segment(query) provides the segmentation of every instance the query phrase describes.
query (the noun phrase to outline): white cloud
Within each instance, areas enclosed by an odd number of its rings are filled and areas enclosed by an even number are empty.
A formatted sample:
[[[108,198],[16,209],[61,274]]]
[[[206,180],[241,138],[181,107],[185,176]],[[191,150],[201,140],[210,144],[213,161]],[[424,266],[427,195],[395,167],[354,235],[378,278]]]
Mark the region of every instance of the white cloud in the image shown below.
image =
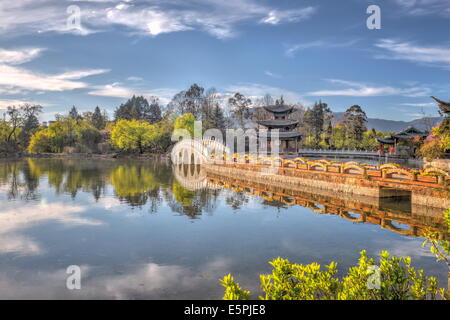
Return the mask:
[[[429,88],[415,86],[417,87],[400,88],[388,86],[379,86],[381,87],[367,85],[367,84],[355,82],[336,79],[328,79],[328,81],[335,84],[340,85],[346,87],[341,89],[325,90],[310,92],[306,95],[313,96],[350,96],[361,97],[384,96],[400,96],[415,97],[426,96],[430,95],[431,91]]]
[[[268,94],[275,98],[282,96],[286,103],[300,103],[304,105],[308,105],[311,103],[305,100],[303,96],[302,96],[296,92],[277,87],[273,87],[261,84],[251,83],[241,83],[243,84],[232,85],[225,88],[229,93],[239,92],[245,95],[253,100],[261,98]]]
[[[35,101],[31,100],[27,100],[7,99],[1,99],[0,102],[0,110],[4,110],[7,109],[8,106],[18,106],[26,104],[29,104],[45,106],[49,106],[49,104]]]
[[[261,23],[270,24],[277,25],[275,24],[290,22],[296,22],[310,18],[317,10],[315,7],[308,7],[304,8],[280,11],[278,10],[273,10],[268,13],[267,16],[260,20]]]
[[[0,64],[11,64],[15,65],[24,63],[32,60],[39,56],[45,49],[39,48],[26,48],[14,50],[8,50],[0,48]]]
[[[316,12],[316,7],[309,7],[290,9],[280,9],[264,5],[254,0],[193,0],[189,1],[169,0],[165,1],[143,0],[138,2],[113,0],[109,1],[86,1],[80,2],[81,14],[81,30],[67,30],[66,21],[69,16],[66,11],[68,5],[77,3],[73,1],[45,0],[16,0],[15,2],[3,1],[0,5],[0,33],[7,35],[24,34],[29,34],[52,31],[57,32],[69,32],[84,35],[109,28],[115,25],[123,26],[134,32],[154,36],[166,33],[193,30],[202,30],[218,38],[227,38],[236,35],[236,27],[239,23],[250,21],[274,25],[282,23],[294,23],[308,18]]]
[[[39,91],[60,91],[77,89],[87,87],[87,83],[72,80],[76,80],[90,76],[105,73],[111,71],[106,69],[98,69],[76,70],[60,74],[50,75],[37,73],[14,65],[23,63],[31,60],[37,57],[44,50],[40,48],[27,48],[19,50],[10,50],[0,49],[0,93],[7,94],[20,94],[24,90]]]
[[[436,103],[432,103],[433,102],[429,103],[402,103],[401,105],[405,106],[420,107],[436,107]]]
[[[69,79],[78,79],[90,75],[106,72],[106,70],[95,69],[88,71],[84,70],[79,72],[75,71],[67,73],[52,75],[41,74],[35,73],[26,69],[5,65],[0,65],[0,86],[5,86],[11,88],[21,88],[27,90],[59,91],[78,89],[87,87],[86,83],[78,81],[72,81]]]
[[[299,51],[308,49],[313,48],[341,48],[348,47],[352,46],[360,40],[358,39],[354,39],[352,40],[341,42],[329,42],[321,40],[317,40],[315,41],[297,44],[290,45],[286,45],[285,54],[288,56],[292,57]]]
[[[163,88],[151,89],[147,90],[135,88],[125,87],[120,83],[116,82],[116,83],[98,86],[94,86],[94,90],[88,92],[88,94],[93,95],[118,98],[123,98],[127,99],[135,95],[141,95],[146,97],[155,96],[159,98],[160,102],[164,103],[168,103],[171,99],[178,91],[177,89],[167,88]]]
[[[79,70],[67,72],[61,74],[54,77],[58,79],[70,80],[74,80],[83,78],[95,75],[97,75],[110,72],[110,70],[108,69],[92,69],[88,70]]]
[[[398,5],[402,7],[402,12],[406,12],[407,14],[416,16],[429,15],[439,15],[443,16],[450,17],[450,2],[447,0],[394,0]]]
[[[263,73],[266,74],[268,76],[275,78],[281,78],[281,75],[274,73],[270,71],[267,70]]]
[[[136,91],[133,90],[125,87],[120,86],[120,83],[115,83],[106,85],[98,86],[94,86],[95,90],[89,91],[88,94],[93,95],[110,97],[123,98],[128,98],[134,95],[136,95]]]
[[[438,66],[442,66],[446,68],[450,68],[450,46],[422,46],[409,42],[403,42],[391,39],[383,39],[378,41],[375,46],[386,51],[385,53],[376,55],[376,58],[411,61],[412,62],[433,65]]]
[[[126,79],[129,81],[142,81],[143,79],[144,78],[133,76],[131,76]]]

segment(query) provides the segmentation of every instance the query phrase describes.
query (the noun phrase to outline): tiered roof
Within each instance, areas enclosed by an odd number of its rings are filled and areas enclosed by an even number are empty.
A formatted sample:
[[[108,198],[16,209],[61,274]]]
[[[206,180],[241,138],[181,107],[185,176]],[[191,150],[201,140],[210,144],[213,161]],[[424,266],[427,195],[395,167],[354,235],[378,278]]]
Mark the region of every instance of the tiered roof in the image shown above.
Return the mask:
[[[300,132],[293,131],[298,125],[300,121],[285,119],[294,109],[294,107],[285,105],[272,105],[270,106],[265,106],[264,109],[274,115],[275,119],[257,121],[258,124],[265,127],[269,129],[286,129],[292,131],[283,131],[279,132],[279,138],[282,140],[298,140],[301,136]]]
[[[263,108],[269,112],[274,113],[289,113],[293,111],[293,107],[292,106],[280,105],[273,105],[271,106],[266,106]]]
[[[432,98],[437,102],[439,103],[439,107],[442,113],[448,115],[450,115],[450,102],[445,102],[436,98],[432,96],[431,98]]]
[[[268,127],[275,128],[282,128],[295,126],[299,124],[299,121],[291,120],[264,120],[260,121],[257,121],[258,124]]]
[[[408,128],[391,136],[383,137],[385,138],[378,138],[376,139],[379,143],[392,145],[395,144],[395,140],[398,139],[408,139],[416,137],[426,137],[428,136],[428,132],[422,131],[412,126],[409,126]]]

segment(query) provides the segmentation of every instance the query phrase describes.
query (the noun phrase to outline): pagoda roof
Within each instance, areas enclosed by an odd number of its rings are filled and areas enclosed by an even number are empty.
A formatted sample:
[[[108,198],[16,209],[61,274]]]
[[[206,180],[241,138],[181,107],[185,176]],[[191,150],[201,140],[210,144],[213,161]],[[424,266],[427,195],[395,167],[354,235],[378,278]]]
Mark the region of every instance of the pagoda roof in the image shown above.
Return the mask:
[[[395,144],[395,140],[391,137],[386,137],[384,138],[379,138],[375,139],[378,140],[376,141],[382,144],[386,144],[391,145]]]
[[[432,98],[437,102],[439,103],[439,106],[441,113],[445,114],[450,115],[450,102],[446,102],[436,98],[432,96],[431,98]]]
[[[257,121],[258,124],[268,127],[275,128],[279,128],[286,127],[295,126],[299,124],[299,121],[291,120],[264,120],[262,121]]]
[[[428,136],[428,133],[426,132],[421,131],[416,128],[412,126],[409,126],[408,128],[400,132],[393,135],[392,137],[397,138],[410,138],[418,136],[420,137],[424,137]]]
[[[299,132],[278,132],[278,136],[280,140],[289,140],[299,138],[303,137],[301,136],[303,135]],[[271,135],[271,133],[267,131],[263,136],[268,138],[270,141]],[[258,136],[261,136],[261,130],[258,134]]]
[[[268,111],[268,112],[275,113],[283,113],[290,112],[292,111],[294,107],[285,105],[271,105],[269,106],[264,106],[264,109]]]

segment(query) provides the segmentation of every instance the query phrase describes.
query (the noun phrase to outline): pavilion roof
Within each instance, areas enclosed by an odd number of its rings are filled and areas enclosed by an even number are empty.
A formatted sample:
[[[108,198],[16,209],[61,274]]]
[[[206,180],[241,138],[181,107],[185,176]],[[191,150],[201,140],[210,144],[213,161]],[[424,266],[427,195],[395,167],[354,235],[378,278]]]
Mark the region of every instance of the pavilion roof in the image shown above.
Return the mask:
[[[450,115],[450,102],[445,102],[436,98],[432,96],[431,98],[432,98],[437,102],[439,103],[439,106],[441,113],[445,114]]]
[[[376,141],[382,144],[386,144],[391,145],[395,144],[395,140],[391,137],[386,137],[384,138],[379,138],[375,139],[378,140]]]
[[[268,111],[268,112],[275,113],[283,113],[290,112],[294,109],[293,108],[292,106],[282,105],[273,105],[269,106],[264,106],[264,109]]]
[[[302,136],[300,132],[280,132],[279,131],[278,136],[280,140],[288,140],[292,139],[301,138]],[[270,140],[271,136],[270,132],[267,132],[266,134],[268,139]],[[258,136],[262,136],[261,131],[258,134]]]
[[[293,120],[264,120],[260,121],[257,121],[258,124],[268,127],[275,128],[279,128],[295,126],[299,124],[299,121]]]
[[[412,126],[409,126],[408,128],[398,133],[393,135],[394,138],[410,138],[419,136],[420,137],[424,137],[428,136],[428,133],[420,130]]]

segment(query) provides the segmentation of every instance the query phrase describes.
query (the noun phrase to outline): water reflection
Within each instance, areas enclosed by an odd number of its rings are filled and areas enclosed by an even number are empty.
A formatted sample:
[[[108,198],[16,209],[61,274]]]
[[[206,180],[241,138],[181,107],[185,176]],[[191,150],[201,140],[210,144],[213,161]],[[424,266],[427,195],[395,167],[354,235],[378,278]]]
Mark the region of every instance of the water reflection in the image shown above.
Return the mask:
[[[426,228],[441,232],[441,237],[447,237],[440,209],[412,205],[408,199],[380,199],[368,197],[333,193],[325,190],[302,187],[287,189],[282,185],[272,184],[268,185],[240,179],[236,177],[219,176],[215,174],[209,174],[199,165],[184,165],[170,166],[167,162],[157,161],[137,161],[45,159],[29,159],[13,162],[6,161],[0,162],[0,183],[7,199],[36,200],[40,199],[39,184],[46,182],[57,194],[66,193],[75,199],[79,191],[90,193],[97,202],[105,193],[108,186],[112,186],[116,198],[132,207],[142,207],[148,205],[149,212],[157,212],[164,201],[173,212],[195,219],[204,214],[212,215],[217,207],[222,190],[232,190],[224,195],[225,204],[235,211],[249,203],[249,196],[258,196],[262,205],[285,209],[294,205],[302,206],[320,214],[332,214],[354,222],[367,222],[377,224],[398,233],[419,237]],[[396,225],[403,224],[406,229]]]
[[[27,159],[18,161],[0,161],[0,265],[0,298],[194,298],[199,299],[220,298],[222,291],[216,280],[229,272],[237,275],[243,286],[258,292],[258,273],[269,272],[267,261],[280,255],[300,263],[339,261],[343,269],[354,263],[360,250],[366,249],[375,254],[385,248],[399,255],[411,255],[418,266],[446,281],[446,271],[424,250],[420,249],[421,239],[416,239],[425,228],[431,228],[448,238],[442,223],[442,211],[415,206],[404,206],[359,196],[348,196],[327,191],[306,188],[288,189],[281,185],[257,184],[234,177],[213,176],[198,166],[172,166],[165,162],[149,160],[120,160]],[[71,292],[65,289],[65,268],[72,264],[81,265],[85,279],[80,292]]]

